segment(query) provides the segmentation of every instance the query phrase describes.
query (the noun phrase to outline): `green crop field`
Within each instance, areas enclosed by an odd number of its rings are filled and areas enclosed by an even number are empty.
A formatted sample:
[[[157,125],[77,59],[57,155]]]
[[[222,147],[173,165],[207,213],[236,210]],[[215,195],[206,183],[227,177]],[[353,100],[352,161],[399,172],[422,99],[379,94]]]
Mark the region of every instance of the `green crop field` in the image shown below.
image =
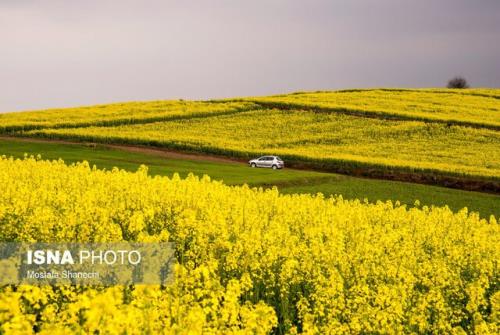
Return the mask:
[[[448,205],[452,210],[457,211],[465,207],[472,211],[478,212],[483,217],[487,218],[491,215],[500,216],[500,195],[464,191],[432,186],[401,182],[358,178],[335,174],[287,169],[280,171],[274,171],[270,169],[252,169],[245,164],[234,162],[214,162],[202,158],[196,159],[165,158],[158,155],[133,152],[108,148],[104,146],[91,146],[80,144],[44,143],[12,139],[8,140],[2,139],[0,143],[0,155],[12,156],[20,159],[25,155],[36,155],[41,154],[43,159],[62,159],[69,164],[85,160],[99,168],[110,170],[114,167],[130,171],[135,171],[143,164],[147,166],[149,174],[156,175],[171,176],[175,173],[179,173],[181,177],[186,177],[190,173],[200,176],[207,175],[216,180],[221,180],[230,185],[240,185],[245,183],[255,187],[271,187],[276,184],[281,193],[321,193],[327,196],[341,194],[347,199],[366,199],[370,202],[391,200],[412,206],[417,199],[422,205],[433,206],[443,206]]]

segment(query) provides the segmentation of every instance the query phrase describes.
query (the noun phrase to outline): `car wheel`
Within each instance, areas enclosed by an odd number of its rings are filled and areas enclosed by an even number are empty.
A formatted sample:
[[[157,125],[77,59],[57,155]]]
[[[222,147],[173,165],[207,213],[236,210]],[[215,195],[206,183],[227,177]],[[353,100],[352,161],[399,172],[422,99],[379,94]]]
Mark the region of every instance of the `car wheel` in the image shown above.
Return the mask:
[[[251,167],[254,168],[256,167],[256,164],[255,163],[251,163]]]
[[[272,169],[275,170],[277,169],[277,165],[272,165]]]

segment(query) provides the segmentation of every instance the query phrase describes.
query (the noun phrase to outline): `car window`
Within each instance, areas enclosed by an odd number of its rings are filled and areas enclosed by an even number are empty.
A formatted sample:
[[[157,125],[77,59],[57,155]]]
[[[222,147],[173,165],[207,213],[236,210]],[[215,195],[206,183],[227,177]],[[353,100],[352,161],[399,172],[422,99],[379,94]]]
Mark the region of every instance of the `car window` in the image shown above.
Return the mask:
[[[275,158],[280,161],[282,161],[282,159],[280,157],[276,156]]]
[[[261,161],[265,161],[266,159],[266,157],[261,157],[257,160]]]

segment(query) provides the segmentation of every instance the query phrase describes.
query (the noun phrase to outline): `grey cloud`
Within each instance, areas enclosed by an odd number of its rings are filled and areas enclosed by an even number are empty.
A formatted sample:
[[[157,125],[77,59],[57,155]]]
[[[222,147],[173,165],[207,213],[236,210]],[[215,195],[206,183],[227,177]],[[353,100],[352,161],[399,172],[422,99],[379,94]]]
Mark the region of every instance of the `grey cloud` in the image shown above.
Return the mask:
[[[177,98],[195,99],[280,93],[298,90],[334,89],[357,87],[416,87],[443,86],[448,78],[461,73],[475,86],[500,87],[500,2],[496,0],[333,0],[329,1],[269,0],[237,1],[55,1],[0,1],[0,111],[7,111],[81,105],[118,101]]]

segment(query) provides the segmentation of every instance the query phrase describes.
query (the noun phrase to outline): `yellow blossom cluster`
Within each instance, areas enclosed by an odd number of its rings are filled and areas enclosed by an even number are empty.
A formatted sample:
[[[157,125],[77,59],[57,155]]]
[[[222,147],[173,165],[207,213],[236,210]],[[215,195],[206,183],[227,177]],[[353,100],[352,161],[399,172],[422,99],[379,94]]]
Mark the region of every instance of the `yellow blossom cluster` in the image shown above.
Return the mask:
[[[2,241],[150,241],[169,241],[175,243],[176,252],[175,279],[167,286],[123,286],[101,287],[71,286],[5,286],[0,288],[0,334],[26,334],[37,332],[44,334],[92,333],[107,334],[299,334],[499,334],[500,300],[498,261],[500,257],[500,230],[495,217],[485,220],[466,210],[454,213],[447,208],[407,207],[391,202],[372,204],[319,195],[282,195],[276,190],[252,189],[246,186],[230,187],[206,177],[150,177],[145,166],[135,173],[118,170],[106,171],[93,168],[84,162],[69,166],[60,161],[44,161],[34,158],[16,159],[1,157],[0,162],[0,234]]]

